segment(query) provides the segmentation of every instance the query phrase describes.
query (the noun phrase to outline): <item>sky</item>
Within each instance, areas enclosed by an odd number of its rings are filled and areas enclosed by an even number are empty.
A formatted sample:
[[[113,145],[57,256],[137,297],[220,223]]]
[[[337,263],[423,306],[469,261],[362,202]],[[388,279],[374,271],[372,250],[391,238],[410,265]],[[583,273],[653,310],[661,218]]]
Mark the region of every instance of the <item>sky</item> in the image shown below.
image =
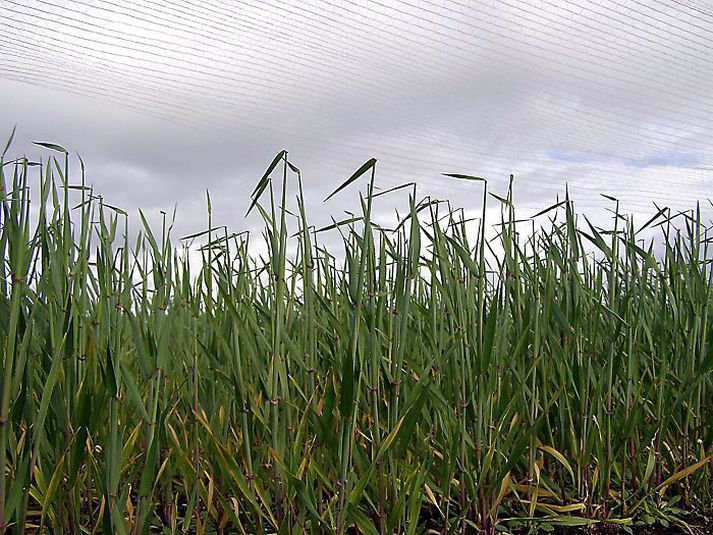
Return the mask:
[[[256,217],[244,218],[252,189],[276,153],[284,149],[303,175],[309,218],[317,226],[358,207],[358,187],[352,187],[324,204],[323,199],[367,159],[377,157],[377,186],[385,188],[416,180],[420,194],[445,199],[475,215],[481,209],[479,185],[443,177],[442,173],[461,173],[487,177],[491,191],[504,194],[510,173],[515,177],[515,199],[521,215],[532,215],[569,191],[579,211],[595,219],[607,218],[605,194],[620,199],[623,211],[643,217],[656,211],[655,204],[685,211],[700,201],[709,215],[713,186],[713,3],[690,0],[566,0],[498,1],[434,0],[282,1],[114,0],[0,0],[0,138],[17,126],[13,155],[48,156],[33,141],[56,142],[85,158],[88,181],[111,203],[134,213],[140,208],[154,221],[177,206],[176,234],[180,235],[206,229],[206,189],[211,193],[214,221],[238,231],[260,227]],[[381,197],[376,216],[388,219],[405,206],[405,193]]]

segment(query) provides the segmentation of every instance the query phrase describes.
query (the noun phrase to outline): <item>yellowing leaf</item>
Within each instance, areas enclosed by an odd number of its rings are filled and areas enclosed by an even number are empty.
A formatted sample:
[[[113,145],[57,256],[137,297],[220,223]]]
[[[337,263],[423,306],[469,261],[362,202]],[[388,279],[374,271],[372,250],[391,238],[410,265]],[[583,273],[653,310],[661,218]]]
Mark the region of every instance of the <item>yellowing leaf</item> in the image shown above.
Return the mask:
[[[686,477],[705,465],[710,459],[713,459],[713,454],[710,454],[697,462],[677,472],[668,478],[655,489],[662,495],[667,487],[672,484]]]

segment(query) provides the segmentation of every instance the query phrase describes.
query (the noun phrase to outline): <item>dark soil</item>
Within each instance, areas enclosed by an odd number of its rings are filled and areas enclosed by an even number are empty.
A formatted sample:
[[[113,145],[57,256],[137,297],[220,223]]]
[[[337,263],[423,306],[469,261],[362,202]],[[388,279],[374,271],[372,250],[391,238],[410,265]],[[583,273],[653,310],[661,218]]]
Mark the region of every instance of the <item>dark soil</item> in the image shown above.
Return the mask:
[[[686,517],[686,523],[691,527],[692,533],[681,527],[672,525],[668,527],[659,524],[643,526],[630,526],[634,535],[692,535],[713,535],[713,518],[700,515],[690,516]],[[560,531],[561,535],[630,535],[622,527],[612,524],[602,524],[600,525],[594,525],[583,528],[579,528]]]

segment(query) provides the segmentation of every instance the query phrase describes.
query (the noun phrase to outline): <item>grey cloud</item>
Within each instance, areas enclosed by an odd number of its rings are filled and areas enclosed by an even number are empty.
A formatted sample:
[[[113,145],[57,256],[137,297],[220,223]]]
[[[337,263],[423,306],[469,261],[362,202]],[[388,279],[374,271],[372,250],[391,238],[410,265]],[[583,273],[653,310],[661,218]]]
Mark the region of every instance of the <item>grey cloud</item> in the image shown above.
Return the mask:
[[[90,180],[113,203],[157,214],[178,204],[178,233],[187,233],[205,225],[205,189],[212,191],[215,219],[236,229],[257,228],[257,219],[243,220],[250,190],[276,152],[285,147],[304,172],[310,214],[316,225],[359,205],[355,187],[324,205],[321,200],[368,157],[379,157],[378,181],[385,187],[416,179],[423,193],[454,200],[455,204],[476,206],[480,199],[473,186],[442,178],[441,171],[487,175],[495,191],[504,191],[509,173],[516,174],[516,194],[525,207],[536,209],[563,192],[566,184],[583,209],[604,214],[600,191],[621,198],[625,210],[640,213],[652,209],[652,201],[682,209],[712,195],[710,134],[713,130],[713,69],[707,68],[710,45],[704,34],[713,27],[713,19],[674,3],[513,2],[399,1],[244,3],[239,11],[211,1],[189,11],[133,2],[26,2],[15,0],[0,4],[6,15],[8,40],[0,42],[0,116],[7,131],[15,121],[20,126],[15,148],[39,154],[28,142],[38,139],[57,141],[76,149],[87,159]],[[384,198],[380,215],[405,206],[404,195]]]

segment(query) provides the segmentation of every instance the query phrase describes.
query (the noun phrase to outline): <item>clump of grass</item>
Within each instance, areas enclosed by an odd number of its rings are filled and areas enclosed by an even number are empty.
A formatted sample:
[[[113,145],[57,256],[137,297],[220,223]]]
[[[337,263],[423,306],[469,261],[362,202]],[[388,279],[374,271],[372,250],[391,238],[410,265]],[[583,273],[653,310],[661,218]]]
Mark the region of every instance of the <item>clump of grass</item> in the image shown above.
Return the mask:
[[[127,213],[104,202],[69,165],[68,152],[58,145],[44,144],[55,155],[43,162],[1,160],[0,307],[2,370],[0,422],[0,533],[265,533],[464,533],[533,527],[577,526],[593,522],[685,524],[685,513],[711,499],[713,390],[711,228],[698,210],[675,214],[664,208],[640,228],[616,208],[613,226],[606,230],[579,219],[567,197],[524,224],[515,220],[512,188],[493,201],[482,178],[450,174],[448,179],[472,179],[484,195],[478,232],[467,232],[463,214],[433,199],[418,199],[415,185],[376,191],[376,160],[369,160],[334,193],[366,183],[361,214],[316,230],[306,216],[301,174],[284,151],[278,154],[255,189],[248,207],[261,213],[269,255],[265,261],[249,254],[249,236],[214,227],[209,209],[209,229],[186,240],[202,240],[203,263],[196,267],[171,243],[169,222],[155,234],[141,214],[142,232],[129,241]],[[409,191],[409,211],[394,230],[381,228],[370,216],[381,195]],[[345,247],[337,256],[319,245],[318,238],[326,231],[340,231]],[[486,241],[486,202],[501,206],[497,237]],[[40,193],[31,213],[30,182],[37,180]],[[644,229],[657,229],[657,242],[639,240]]]

